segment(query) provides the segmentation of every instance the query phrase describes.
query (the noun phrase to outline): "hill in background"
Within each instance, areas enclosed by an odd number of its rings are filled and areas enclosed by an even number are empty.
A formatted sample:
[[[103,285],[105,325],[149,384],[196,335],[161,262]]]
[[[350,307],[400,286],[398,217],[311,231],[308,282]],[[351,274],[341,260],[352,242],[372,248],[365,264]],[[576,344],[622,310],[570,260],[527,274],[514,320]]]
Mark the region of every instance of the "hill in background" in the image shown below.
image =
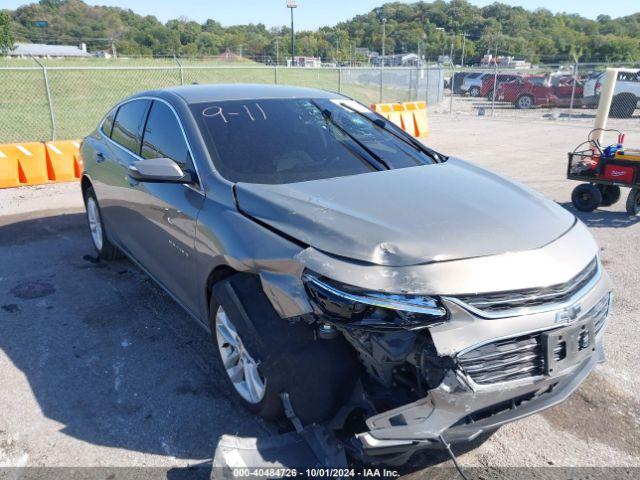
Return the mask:
[[[544,8],[533,11],[498,3],[479,8],[463,0],[442,1],[413,3],[390,3],[331,27],[324,27],[317,30],[296,32],[296,54],[322,57],[330,61],[364,60],[363,55],[354,53],[356,46],[381,51],[381,18],[387,18],[386,53],[420,52],[432,60],[444,52],[448,54],[453,41],[454,62],[460,62],[463,34],[467,34],[465,47],[467,63],[476,62],[486,51],[528,59],[533,62],[549,62],[576,58],[581,61],[640,61],[640,13],[615,19],[603,15],[593,20],[572,14],[553,14]],[[73,44],[86,43],[90,50],[107,50],[115,42],[118,53],[127,55],[186,56],[216,55],[228,50],[249,57],[284,57],[290,50],[290,30],[286,27],[268,29],[262,24],[239,25],[225,27],[211,18],[202,24],[185,18],[171,20],[164,24],[153,16],[144,16],[116,7],[90,6],[79,0],[43,0],[9,12],[9,26],[15,42]],[[47,21],[45,28],[34,25],[35,21]]]

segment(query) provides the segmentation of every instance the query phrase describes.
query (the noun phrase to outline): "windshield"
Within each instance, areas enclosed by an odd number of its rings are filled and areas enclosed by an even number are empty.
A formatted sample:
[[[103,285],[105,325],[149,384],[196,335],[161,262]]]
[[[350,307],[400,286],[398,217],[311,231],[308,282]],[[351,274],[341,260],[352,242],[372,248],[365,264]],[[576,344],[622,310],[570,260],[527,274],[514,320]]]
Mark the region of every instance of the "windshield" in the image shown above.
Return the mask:
[[[357,102],[344,99],[263,99],[192,104],[192,112],[199,123],[218,172],[232,182],[275,184],[290,183],[352,175],[380,170],[410,167],[434,163],[433,158],[404,138],[404,134],[386,122],[381,122],[374,114]]]

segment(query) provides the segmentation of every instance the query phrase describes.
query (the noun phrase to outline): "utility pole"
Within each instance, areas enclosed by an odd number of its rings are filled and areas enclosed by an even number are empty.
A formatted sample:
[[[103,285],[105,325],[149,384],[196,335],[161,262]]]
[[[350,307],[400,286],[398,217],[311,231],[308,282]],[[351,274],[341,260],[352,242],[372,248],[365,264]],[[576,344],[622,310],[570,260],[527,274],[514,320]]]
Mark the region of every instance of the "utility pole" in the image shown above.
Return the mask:
[[[243,48],[243,46],[241,43],[239,46],[239,55],[242,59]]]
[[[386,23],[387,19],[386,18],[382,18],[382,64],[380,65],[384,66],[385,61],[386,63],[385,54],[386,34]]]
[[[450,62],[453,66],[453,56],[454,40],[455,36],[452,35],[451,39],[451,43],[449,59]]]
[[[117,52],[114,38],[111,38],[111,45],[112,55],[114,59],[117,59]]]
[[[461,59],[461,66],[464,67],[465,54],[465,50],[466,38],[467,34],[465,33],[461,33],[463,34],[460,34],[463,38],[462,52]]]
[[[295,50],[295,44],[294,23],[294,16],[293,12],[296,7],[297,9],[297,0],[287,0],[287,8],[289,8],[291,12],[291,66],[295,65],[294,64]]]
[[[276,65],[279,65],[279,39],[277,36],[275,40],[276,46]]]

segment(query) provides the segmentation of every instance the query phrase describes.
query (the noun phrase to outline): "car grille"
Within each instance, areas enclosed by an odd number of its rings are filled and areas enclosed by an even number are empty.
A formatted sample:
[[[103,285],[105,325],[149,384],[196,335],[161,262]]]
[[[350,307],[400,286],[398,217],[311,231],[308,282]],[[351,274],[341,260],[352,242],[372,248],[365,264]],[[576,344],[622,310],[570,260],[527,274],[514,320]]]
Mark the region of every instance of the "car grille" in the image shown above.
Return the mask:
[[[557,304],[567,301],[583,288],[596,274],[598,270],[597,258],[594,258],[580,273],[567,282],[549,287],[503,292],[457,296],[456,299],[469,306],[482,312],[495,316],[507,316],[517,314],[524,309],[545,306],[551,307]]]
[[[480,346],[457,357],[461,370],[475,383],[481,385],[487,385],[521,379],[542,376],[545,372],[545,358],[542,343],[542,332],[536,332],[530,334],[499,340]],[[599,333],[605,325],[609,309],[610,294],[607,294],[594,306],[581,317],[579,321],[589,319],[593,320],[595,333]],[[588,331],[584,331],[578,340],[578,349],[588,348],[592,343]],[[566,343],[560,343],[554,349],[553,353],[555,360],[562,360],[566,355]]]

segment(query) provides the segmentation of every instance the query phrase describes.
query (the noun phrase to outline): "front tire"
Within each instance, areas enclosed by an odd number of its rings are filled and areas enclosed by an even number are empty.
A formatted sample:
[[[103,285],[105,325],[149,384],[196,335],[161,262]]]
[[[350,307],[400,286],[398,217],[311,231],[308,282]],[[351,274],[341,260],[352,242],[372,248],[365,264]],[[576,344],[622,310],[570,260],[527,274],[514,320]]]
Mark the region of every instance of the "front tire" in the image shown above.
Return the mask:
[[[637,216],[640,212],[640,189],[632,188],[629,193],[627,198],[626,205],[626,209],[629,215],[633,216]]]
[[[294,412],[303,424],[319,423],[331,419],[348,398],[358,377],[360,367],[354,350],[341,335],[333,339],[321,339],[317,337],[315,327],[300,319],[290,321],[279,316],[264,292],[258,276],[245,273],[237,273],[213,285],[210,305],[210,323],[212,338],[216,351],[217,364],[216,368],[225,379],[228,391],[248,410],[267,420],[281,419],[284,415],[280,394],[284,392],[288,393]],[[235,377],[232,363],[236,361],[232,348],[225,347],[225,341],[231,345],[235,339],[224,338],[225,328],[218,328],[222,320],[229,323],[235,331],[237,350],[246,352],[250,358],[249,376],[258,377],[264,386],[264,391],[252,397],[244,395],[243,376]],[[219,318],[222,311],[227,319]]]
[[[481,90],[479,87],[475,86],[469,90],[470,97],[479,97],[481,94]]]
[[[576,209],[583,212],[592,212],[602,203],[602,195],[599,189],[595,186],[591,184],[580,184],[572,191],[572,202]]]
[[[105,260],[115,260],[124,258],[124,254],[114,245],[109,240],[105,226],[103,222],[100,208],[93,187],[88,187],[84,193],[84,198],[87,216],[92,242],[98,254],[98,257]]]
[[[515,102],[515,107],[518,109],[529,109],[533,108],[534,104],[534,100],[532,96],[530,95],[521,95]]]

